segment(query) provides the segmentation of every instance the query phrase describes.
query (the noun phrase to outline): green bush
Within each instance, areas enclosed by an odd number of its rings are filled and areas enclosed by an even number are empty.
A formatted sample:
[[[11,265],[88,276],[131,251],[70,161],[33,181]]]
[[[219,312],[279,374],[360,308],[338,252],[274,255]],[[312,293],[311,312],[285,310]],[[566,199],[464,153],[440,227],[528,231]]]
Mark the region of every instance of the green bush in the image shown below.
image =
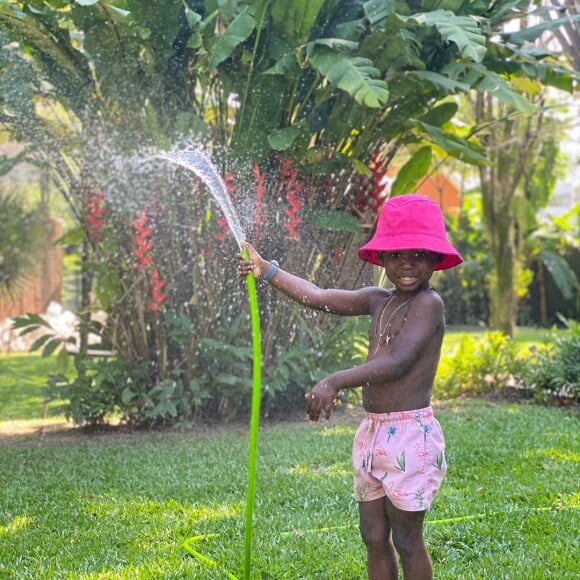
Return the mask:
[[[490,332],[485,334],[477,340],[470,336],[463,337],[455,352],[451,355],[442,357],[435,380],[435,395],[445,398],[456,396],[467,393],[474,394],[482,394],[497,390],[507,386],[516,386],[521,380],[522,370],[525,363],[518,355],[516,344],[500,332]]]
[[[77,374],[75,378],[70,379],[58,374],[50,375],[47,381],[45,390],[49,400],[60,400],[66,402],[65,415],[68,420],[72,419],[76,425],[84,425],[97,426],[105,424],[114,416],[121,412],[121,393],[125,385],[135,377],[137,369],[129,368],[124,360],[116,357],[109,359],[81,357],[76,354],[75,362],[84,364],[84,372]]]
[[[555,400],[565,403],[571,403],[580,401],[580,323],[573,321],[567,322],[569,331],[565,333],[552,333],[551,338],[551,344],[542,349],[535,349],[528,364],[525,368],[524,376],[526,384],[533,389],[536,399],[543,401]]]
[[[361,328],[361,318],[324,317],[314,325],[308,316],[301,315],[298,319],[298,327],[292,348],[278,348],[266,370],[264,384],[264,408],[268,416],[295,411],[304,407],[304,394],[323,378],[335,371],[361,364],[366,358],[368,342]],[[348,389],[341,398],[343,402],[347,400],[355,404],[360,402],[360,389]]]

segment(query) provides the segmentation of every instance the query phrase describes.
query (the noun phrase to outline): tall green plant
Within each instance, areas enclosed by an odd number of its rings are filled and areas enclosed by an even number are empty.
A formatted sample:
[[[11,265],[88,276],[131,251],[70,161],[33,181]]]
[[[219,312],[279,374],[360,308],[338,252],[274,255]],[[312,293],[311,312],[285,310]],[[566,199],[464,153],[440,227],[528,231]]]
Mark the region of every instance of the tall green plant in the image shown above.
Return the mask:
[[[184,177],[149,163],[136,168],[118,159],[185,142],[203,141],[226,176],[230,176],[235,204],[250,215],[244,222],[252,239],[268,253],[322,284],[353,284],[353,250],[361,241],[359,222],[371,225],[382,197],[381,180],[398,151],[408,150],[409,161],[394,190],[402,193],[428,171],[432,152],[436,149],[469,163],[486,164],[485,152],[476,138],[459,132],[451,122],[457,106],[444,102],[448,96],[471,91],[490,92],[525,114],[532,108],[509,79],[532,77],[560,87],[572,82],[570,72],[513,36],[494,38],[504,23],[529,5],[526,1],[449,2],[334,0],[178,1],[142,3],[135,0],[1,0],[0,123],[15,138],[28,144],[26,157],[50,172],[53,183],[66,199],[80,227],[66,239],[83,247],[83,289],[81,357],[87,355],[86,329],[95,308],[108,311],[107,337],[130,366],[148,360],[146,380],[154,387],[179,378],[192,401],[199,399],[190,386],[200,374],[201,340],[215,338],[243,303],[243,294],[232,289],[233,272],[226,267],[235,248],[205,196],[183,195],[199,188]],[[293,347],[299,314],[262,290],[266,366],[278,341]],[[175,332],[174,318],[188,321],[188,333]],[[245,335],[235,336],[234,347],[249,343]],[[202,403],[208,411],[217,405],[212,397]]]

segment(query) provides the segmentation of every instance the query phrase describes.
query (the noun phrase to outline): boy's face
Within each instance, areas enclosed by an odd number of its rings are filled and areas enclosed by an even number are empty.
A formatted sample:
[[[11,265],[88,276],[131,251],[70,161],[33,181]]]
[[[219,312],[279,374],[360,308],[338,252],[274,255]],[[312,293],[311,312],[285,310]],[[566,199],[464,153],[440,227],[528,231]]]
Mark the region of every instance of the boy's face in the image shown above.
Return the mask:
[[[395,286],[398,290],[406,292],[412,292],[428,286],[428,283],[433,273],[436,264],[442,259],[441,255],[430,251],[419,249],[412,250],[386,251],[379,252],[379,259],[381,260],[388,278]]]

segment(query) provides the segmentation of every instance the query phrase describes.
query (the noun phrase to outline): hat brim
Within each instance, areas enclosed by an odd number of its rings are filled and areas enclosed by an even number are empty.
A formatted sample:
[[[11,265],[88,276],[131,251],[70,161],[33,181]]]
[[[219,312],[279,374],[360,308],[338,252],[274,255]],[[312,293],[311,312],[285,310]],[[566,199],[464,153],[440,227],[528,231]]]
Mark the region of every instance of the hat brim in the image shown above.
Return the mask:
[[[385,236],[381,238],[376,236],[358,250],[359,257],[363,260],[378,266],[384,266],[378,255],[381,252],[388,251],[411,250],[426,250],[443,255],[443,260],[435,264],[434,270],[444,270],[452,268],[462,263],[463,259],[457,250],[445,239],[426,235],[416,234],[401,234],[395,235]]]

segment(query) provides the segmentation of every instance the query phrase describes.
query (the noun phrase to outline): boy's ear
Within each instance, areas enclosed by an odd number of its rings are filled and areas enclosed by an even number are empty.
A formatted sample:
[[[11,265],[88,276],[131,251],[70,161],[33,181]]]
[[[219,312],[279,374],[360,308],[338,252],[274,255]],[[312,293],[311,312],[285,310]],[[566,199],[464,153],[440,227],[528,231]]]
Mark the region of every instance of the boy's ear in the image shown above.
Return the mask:
[[[444,260],[445,256],[442,254],[438,254],[440,253],[436,254],[436,263],[438,264],[442,262]]]

